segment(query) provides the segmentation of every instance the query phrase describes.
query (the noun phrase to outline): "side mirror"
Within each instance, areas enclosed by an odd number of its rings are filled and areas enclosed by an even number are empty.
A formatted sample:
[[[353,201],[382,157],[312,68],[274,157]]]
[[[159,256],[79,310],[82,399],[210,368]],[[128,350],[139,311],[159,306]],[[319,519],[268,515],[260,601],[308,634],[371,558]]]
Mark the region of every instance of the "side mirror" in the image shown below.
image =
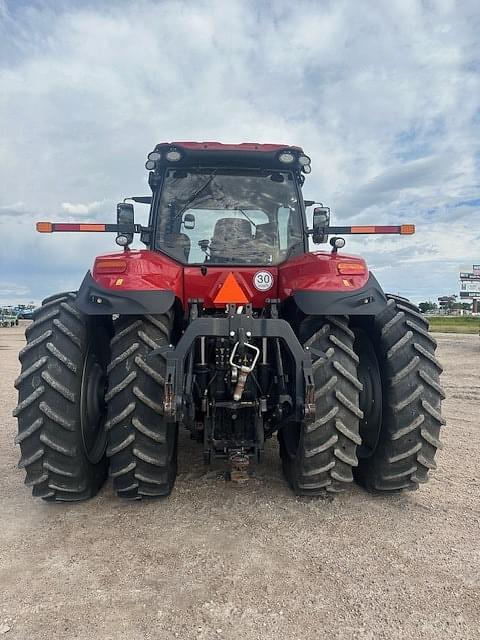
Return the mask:
[[[122,202],[117,204],[117,219],[118,231],[116,241],[120,246],[127,247],[133,242],[135,226],[134,225],[134,204]]]
[[[328,228],[330,224],[330,208],[321,206],[323,207],[316,207],[313,212],[313,226],[312,239],[315,244],[326,243],[328,236]]]
[[[190,230],[194,229],[195,227],[196,220],[194,214],[190,214],[186,213],[184,217],[183,222],[184,228]]]

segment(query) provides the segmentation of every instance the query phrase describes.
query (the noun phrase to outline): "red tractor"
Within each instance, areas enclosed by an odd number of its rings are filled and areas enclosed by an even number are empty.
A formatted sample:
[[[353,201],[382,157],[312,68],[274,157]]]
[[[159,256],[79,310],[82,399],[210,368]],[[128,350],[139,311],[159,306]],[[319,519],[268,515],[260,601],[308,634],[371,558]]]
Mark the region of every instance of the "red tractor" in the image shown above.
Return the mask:
[[[44,300],[26,331],[27,343],[20,353],[21,373],[17,380],[20,464],[35,495],[50,501],[76,501],[96,495],[109,471],[119,497],[134,499],[169,495],[176,478],[178,430],[182,424],[202,446],[206,464],[218,457],[229,462],[240,478],[250,462],[261,463],[266,439],[277,433],[284,475],[295,494],[311,496],[340,491],[354,479],[372,491],[395,492],[425,483],[440,443],[442,389],[438,381],[442,369],[435,356],[436,343],[428,331],[428,322],[407,299],[384,293],[363,259],[337,252],[346,243],[342,235],[354,233],[414,233],[414,225],[332,227],[328,207],[314,207],[312,228],[307,228],[305,210],[316,203],[303,200],[301,189],[311,161],[301,148],[283,145],[174,142],[158,144],[146,161],[152,195],[130,199],[151,205],[148,226],[135,225],[133,203],[117,205],[117,224],[37,223],[38,232],[113,231],[123,251],[99,256],[77,291],[58,294]],[[326,243],[331,234],[331,250],[309,252],[309,242]],[[130,250],[135,232],[147,248]]]

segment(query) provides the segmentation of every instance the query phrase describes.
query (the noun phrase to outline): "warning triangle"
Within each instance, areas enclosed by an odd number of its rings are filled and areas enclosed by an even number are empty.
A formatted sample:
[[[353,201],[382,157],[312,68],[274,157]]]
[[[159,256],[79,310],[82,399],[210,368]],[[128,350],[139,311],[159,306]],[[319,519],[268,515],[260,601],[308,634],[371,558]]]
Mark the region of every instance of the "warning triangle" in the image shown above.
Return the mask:
[[[230,272],[221,287],[213,301],[216,304],[244,304],[249,302],[249,301],[232,272]]]

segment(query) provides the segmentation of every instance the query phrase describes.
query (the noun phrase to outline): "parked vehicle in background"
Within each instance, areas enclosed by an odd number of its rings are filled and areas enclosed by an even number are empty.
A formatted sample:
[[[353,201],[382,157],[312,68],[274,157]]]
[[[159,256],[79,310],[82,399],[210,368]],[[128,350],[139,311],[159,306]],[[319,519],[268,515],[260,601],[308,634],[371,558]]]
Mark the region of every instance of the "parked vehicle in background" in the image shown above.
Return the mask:
[[[36,307],[32,302],[27,304],[20,304],[15,307],[15,310],[17,314],[19,319],[32,320],[34,311]]]
[[[18,315],[12,307],[4,307],[0,309],[0,325],[3,327],[12,327],[18,325],[19,321]]]

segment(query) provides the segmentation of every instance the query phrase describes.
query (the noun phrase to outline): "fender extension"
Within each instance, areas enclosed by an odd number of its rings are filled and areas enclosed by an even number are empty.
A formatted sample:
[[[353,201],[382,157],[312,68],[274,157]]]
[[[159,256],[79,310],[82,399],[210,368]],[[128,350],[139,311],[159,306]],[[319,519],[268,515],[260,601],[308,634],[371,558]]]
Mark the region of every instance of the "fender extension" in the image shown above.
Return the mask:
[[[175,299],[174,292],[167,290],[115,290],[103,287],[95,281],[89,271],[86,275],[77,293],[76,305],[80,311],[87,315],[110,315],[114,314],[127,315],[164,314],[173,306]]]
[[[381,287],[375,277],[370,273],[368,281],[363,287],[349,291],[330,291],[298,290],[293,293],[293,299],[300,310],[307,315],[345,315],[354,316],[363,315],[376,316],[384,310],[387,303],[387,299]]]

